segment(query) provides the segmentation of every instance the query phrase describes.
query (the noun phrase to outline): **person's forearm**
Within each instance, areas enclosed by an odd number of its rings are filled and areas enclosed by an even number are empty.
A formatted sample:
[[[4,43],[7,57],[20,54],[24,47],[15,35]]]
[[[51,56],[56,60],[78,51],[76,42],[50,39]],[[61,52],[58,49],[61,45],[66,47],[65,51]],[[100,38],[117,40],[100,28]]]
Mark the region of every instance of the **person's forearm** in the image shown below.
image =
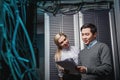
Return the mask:
[[[104,76],[109,75],[112,71],[112,66],[110,65],[102,65],[104,66],[95,67],[87,68],[87,72],[85,73],[90,74],[95,74],[100,76]]]

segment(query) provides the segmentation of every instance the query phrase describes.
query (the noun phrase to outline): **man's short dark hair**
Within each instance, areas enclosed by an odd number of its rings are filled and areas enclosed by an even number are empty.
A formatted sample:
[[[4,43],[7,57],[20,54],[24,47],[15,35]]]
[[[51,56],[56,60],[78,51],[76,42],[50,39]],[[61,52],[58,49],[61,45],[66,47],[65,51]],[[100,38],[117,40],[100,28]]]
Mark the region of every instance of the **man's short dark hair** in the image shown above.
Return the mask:
[[[97,32],[97,28],[94,24],[90,23],[87,23],[85,24],[81,27],[81,32],[82,30],[82,29],[89,28],[91,29],[92,34],[95,34]]]

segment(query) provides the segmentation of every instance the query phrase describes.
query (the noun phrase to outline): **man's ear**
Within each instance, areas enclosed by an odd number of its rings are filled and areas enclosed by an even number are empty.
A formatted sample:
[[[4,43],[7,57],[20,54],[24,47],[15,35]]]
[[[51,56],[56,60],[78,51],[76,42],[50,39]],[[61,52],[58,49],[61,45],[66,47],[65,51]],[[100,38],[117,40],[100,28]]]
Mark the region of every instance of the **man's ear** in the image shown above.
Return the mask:
[[[95,34],[94,32],[94,37],[98,36],[97,35],[97,31]]]

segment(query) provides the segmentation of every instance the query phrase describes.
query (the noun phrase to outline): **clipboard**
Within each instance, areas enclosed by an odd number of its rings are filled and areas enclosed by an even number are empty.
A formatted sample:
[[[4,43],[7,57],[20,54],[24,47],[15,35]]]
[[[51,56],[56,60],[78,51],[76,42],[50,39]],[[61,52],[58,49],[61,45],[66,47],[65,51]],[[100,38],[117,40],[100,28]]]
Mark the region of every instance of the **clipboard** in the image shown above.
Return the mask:
[[[77,69],[76,71],[76,66],[77,66],[73,59],[71,58],[67,59],[66,59],[62,61],[58,61],[56,62],[57,64],[65,69],[69,70],[69,73],[72,73],[70,74],[74,73],[78,73]]]

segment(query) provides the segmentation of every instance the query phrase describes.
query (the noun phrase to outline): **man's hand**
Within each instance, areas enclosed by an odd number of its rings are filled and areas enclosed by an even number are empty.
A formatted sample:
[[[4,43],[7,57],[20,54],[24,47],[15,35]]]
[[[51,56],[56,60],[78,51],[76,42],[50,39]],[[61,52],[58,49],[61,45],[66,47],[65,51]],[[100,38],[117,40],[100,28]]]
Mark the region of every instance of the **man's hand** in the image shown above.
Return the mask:
[[[77,69],[82,73],[86,73],[87,71],[87,67],[83,66],[77,66]]]

